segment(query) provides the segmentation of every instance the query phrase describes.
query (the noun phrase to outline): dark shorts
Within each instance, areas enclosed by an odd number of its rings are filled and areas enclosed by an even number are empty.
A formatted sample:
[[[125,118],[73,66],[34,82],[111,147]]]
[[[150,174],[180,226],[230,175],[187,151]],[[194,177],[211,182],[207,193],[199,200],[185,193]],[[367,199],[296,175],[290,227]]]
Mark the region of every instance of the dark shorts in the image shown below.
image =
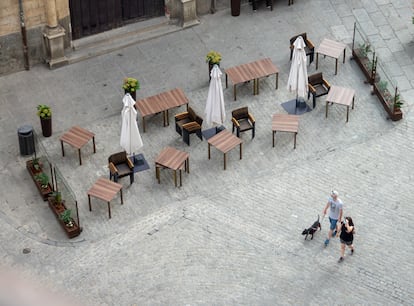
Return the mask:
[[[342,239],[340,239],[340,242],[343,244],[348,245],[348,246],[353,244],[353,241],[346,241]]]

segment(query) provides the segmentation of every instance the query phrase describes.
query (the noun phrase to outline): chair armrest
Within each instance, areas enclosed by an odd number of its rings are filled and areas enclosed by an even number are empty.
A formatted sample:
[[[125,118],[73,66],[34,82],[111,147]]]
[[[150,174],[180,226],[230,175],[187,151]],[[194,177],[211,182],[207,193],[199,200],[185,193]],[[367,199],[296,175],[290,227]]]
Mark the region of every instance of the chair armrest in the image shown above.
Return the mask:
[[[111,173],[112,174],[118,173],[118,171],[115,165],[111,162],[110,162],[108,166]]]
[[[308,47],[308,48],[313,49],[314,49],[314,44],[308,39],[307,38],[306,43]]]
[[[133,169],[134,168],[134,164],[133,163],[130,159],[130,158],[127,157],[127,163],[130,169]]]
[[[232,116],[232,120],[231,118],[233,124],[237,127],[240,127],[240,125],[238,121],[233,117]]]
[[[255,123],[255,119],[251,113],[248,113],[248,117],[251,122],[254,123]]]
[[[190,132],[193,131],[200,129],[201,129],[200,123],[199,125],[197,122],[193,121],[188,123],[187,123],[182,126],[183,128],[184,129]]]
[[[312,85],[308,83],[309,90],[313,93],[317,91],[316,90]]]
[[[189,115],[189,113],[187,112],[181,112],[183,113],[179,113],[175,115],[175,121],[183,120],[184,119],[188,117]]]
[[[324,79],[323,78],[323,82],[325,86],[329,89],[331,86],[329,82]]]

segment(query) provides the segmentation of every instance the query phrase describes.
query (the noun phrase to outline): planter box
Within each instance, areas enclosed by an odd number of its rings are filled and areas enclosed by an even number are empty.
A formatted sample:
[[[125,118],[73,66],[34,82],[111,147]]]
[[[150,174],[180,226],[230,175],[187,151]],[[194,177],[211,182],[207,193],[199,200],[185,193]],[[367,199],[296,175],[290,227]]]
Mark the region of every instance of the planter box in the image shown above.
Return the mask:
[[[373,83],[374,85],[374,77],[372,71],[368,69],[369,68],[365,65],[369,62],[369,59],[366,57],[361,57],[358,55],[359,53],[358,49],[354,49],[353,48],[352,53],[353,58],[360,68],[366,78],[366,82],[372,85]]]
[[[48,198],[51,192],[52,194],[53,190],[52,186],[48,182],[47,188],[43,188],[39,182],[35,179],[35,176],[43,172],[41,168],[38,170],[33,167],[33,162],[30,160],[26,162],[26,166],[30,175],[32,178],[40,194],[44,201],[47,201]]]
[[[393,110],[393,106],[389,104],[383,94],[379,89],[376,82],[373,85],[373,94],[377,95],[378,98],[392,121],[397,121],[402,119],[402,113],[400,109],[399,109],[395,111]]]
[[[60,218],[60,214],[64,212],[66,210],[65,201],[63,201],[59,204],[56,204],[54,197],[48,197],[48,202],[49,206],[54,213],[58,221],[66,233],[69,238],[73,238],[79,236],[82,230],[78,225],[72,217],[73,226],[72,227],[68,227]]]

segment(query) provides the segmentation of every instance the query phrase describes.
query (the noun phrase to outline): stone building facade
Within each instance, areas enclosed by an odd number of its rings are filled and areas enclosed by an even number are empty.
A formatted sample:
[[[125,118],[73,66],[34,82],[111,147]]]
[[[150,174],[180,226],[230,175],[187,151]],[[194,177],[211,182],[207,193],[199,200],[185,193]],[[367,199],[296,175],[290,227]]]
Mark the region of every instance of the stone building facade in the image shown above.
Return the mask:
[[[71,4],[75,0],[0,0],[0,75],[27,69],[36,64],[43,62],[49,63],[50,68],[60,65],[65,64],[64,54],[71,46],[72,39],[71,18]],[[216,0],[164,0],[162,4],[169,13],[171,18],[175,20],[180,24],[184,26],[191,25],[190,19],[194,16],[208,13]],[[139,0],[123,0],[131,2]]]

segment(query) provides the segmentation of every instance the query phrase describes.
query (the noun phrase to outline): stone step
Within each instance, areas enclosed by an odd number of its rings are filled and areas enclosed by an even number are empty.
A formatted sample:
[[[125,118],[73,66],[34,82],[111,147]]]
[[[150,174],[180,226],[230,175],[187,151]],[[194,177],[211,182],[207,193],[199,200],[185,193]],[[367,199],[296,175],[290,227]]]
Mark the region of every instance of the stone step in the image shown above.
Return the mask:
[[[72,42],[72,50],[66,55],[70,64],[78,62],[97,56],[109,53],[138,43],[166,35],[175,32],[180,31],[182,28],[175,22],[164,16],[162,16],[139,22],[138,22],[115,29],[79,39]]]

